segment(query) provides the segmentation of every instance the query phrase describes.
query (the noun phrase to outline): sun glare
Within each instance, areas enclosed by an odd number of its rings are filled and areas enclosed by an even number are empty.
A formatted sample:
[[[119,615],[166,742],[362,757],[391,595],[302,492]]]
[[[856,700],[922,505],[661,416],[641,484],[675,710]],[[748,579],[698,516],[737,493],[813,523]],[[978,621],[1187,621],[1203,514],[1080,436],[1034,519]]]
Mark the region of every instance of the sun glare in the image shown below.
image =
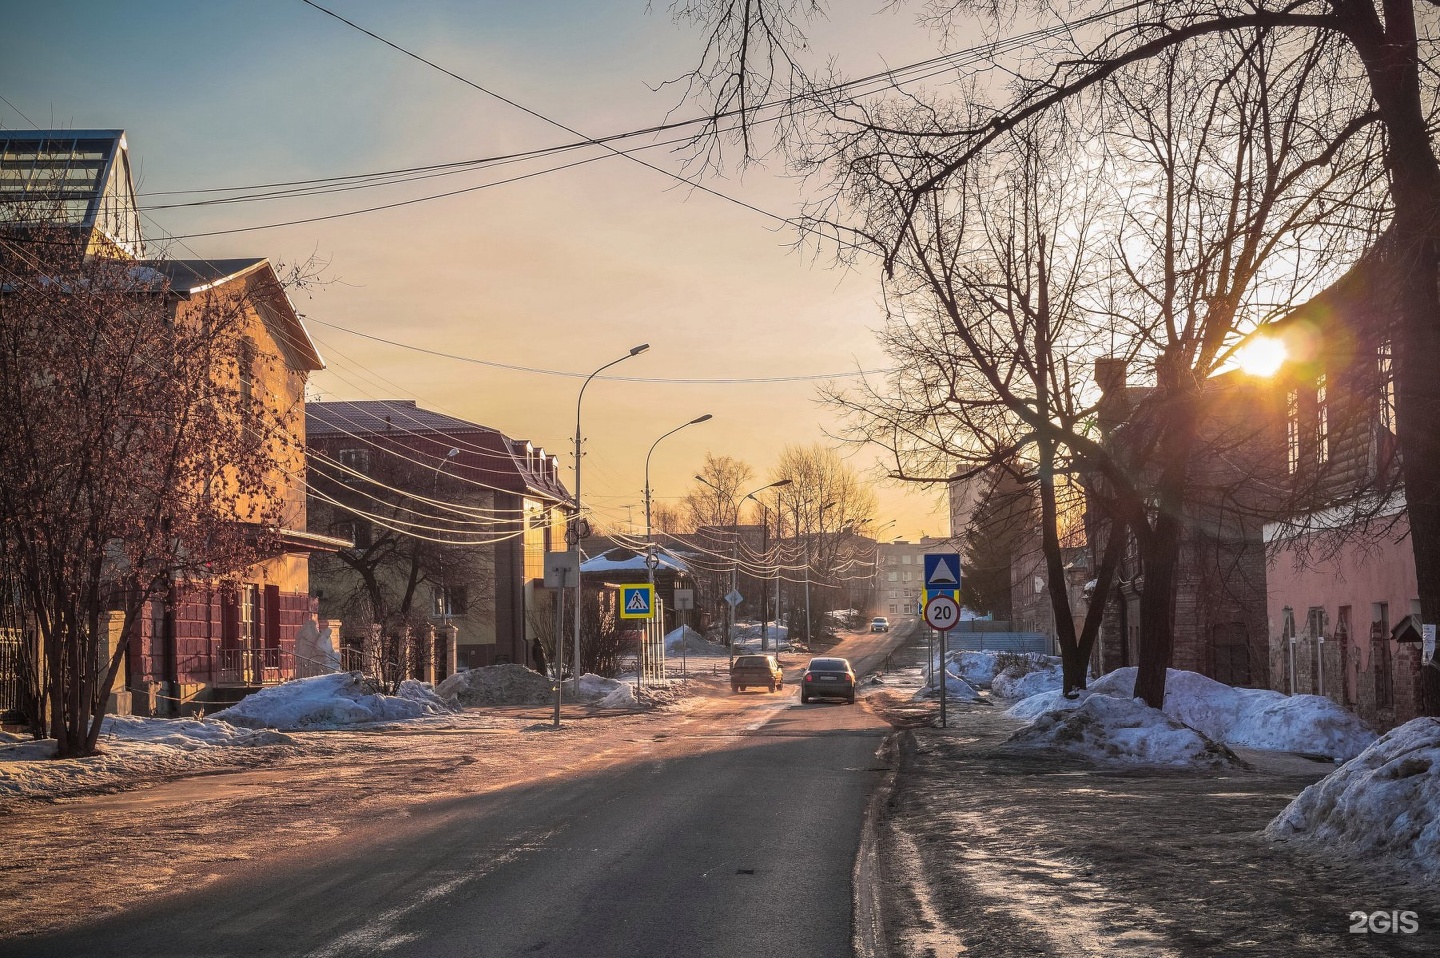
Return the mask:
[[[1269,377],[1276,373],[1287,358],[1287,351],[1284,343],[1278,339],[1262,337],[1250,341],[1237,352],[1236,361],[1239,367],[1247,374],[1259,377]]]

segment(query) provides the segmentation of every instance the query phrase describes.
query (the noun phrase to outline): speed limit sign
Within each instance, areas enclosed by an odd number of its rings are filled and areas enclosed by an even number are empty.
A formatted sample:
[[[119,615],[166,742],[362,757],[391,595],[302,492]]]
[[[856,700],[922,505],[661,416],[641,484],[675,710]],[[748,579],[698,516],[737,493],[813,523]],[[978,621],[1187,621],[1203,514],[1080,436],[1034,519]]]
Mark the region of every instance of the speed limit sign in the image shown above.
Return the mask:
[[[955,600],[948,595],[940,594],[932,597],[926,605],[924,612],[924,618],[927,624],[933,629],[943,632],[953,629],[959,620],[959,606]]]

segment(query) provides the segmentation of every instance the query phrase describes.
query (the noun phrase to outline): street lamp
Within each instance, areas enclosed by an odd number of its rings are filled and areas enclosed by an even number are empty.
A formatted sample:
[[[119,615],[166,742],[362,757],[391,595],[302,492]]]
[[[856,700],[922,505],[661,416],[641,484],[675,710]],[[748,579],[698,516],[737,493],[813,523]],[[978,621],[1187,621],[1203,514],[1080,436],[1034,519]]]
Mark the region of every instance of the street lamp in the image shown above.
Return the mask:
[[[807,646],[812,641],[812,625],[810,595],[810,566],[811,562],[810,547],[810,538],[808,534],[805,539],[805,610],[806,614],[805,625],[805,635]],[[823,519],[825,511],[833,507],[837,504],[834,500],[819,507],[817,520],[821,535],[824,536],[824,523]],[[797,536],[799,531],[797,526]]]
[[[652,601],[654,600],[655,566],[658,561],[658,553],[653,557],[648,550],[654,547],[652,543],[650,465],[651,455],[662,440],[689,426],[704,423],[714,417],[708,413],[689,421],[663,434],[651,446],[645,459],[645,507],[647,552],[646,563]],[[642,642],[637,664],[637,691],[643,684],[644,660],[645,646]],[[652,616],[655,611],[652,604]]]
[[[745,499],[752,499],[755,495],[768,489],[789,485],[794,480],[787,478],[766,485],[736,500],[732,525],[732,545],[731,594],[735,594],[737,587],[738,547],[738,521],[740,508]],[[727,601],[728,617],[726,636],[731,663],[733,666],[733,633],[735,622],[735,605]],[[695,475],[696,480],[723,495],[728,495],[727,493],[700,475]]]
[[[583,610],[582,598],[583,576],[580,572],[581,554],[580,545],[583,529],[581,490],[581,466],[582,452],[581,407],[585,390],[597,375],[610,367],[649,350],[649,344],[640,344],[630,349],[627,354],[601,366],[589,375],[582,385],[577,399],[576,424],[574,443],[574,510],[572,536],[573,567],[576,571],[575,597],[574,656],[574,686],[577,697],[579,692],[581,629]],[[558,717],[558,695],[557,691],[557,721]]]
[[[739,501],[743,504],[744,499],[752,499],[762,508],[762,552],[768,552],[768,507],[755,497],[758,493],[771,489],[790,485],[794,481],[788,477],[769,484],[748,494]],[[768,650],[769,645],[768,626],[768,580],[763,577],[763,567],[762,565],[761,638],[761,650]],[[777,540],[779,536],[779,509],[777,492]],[[777,619],[778,617],[778,561],[777,563]],[[737,533],[739,507],[737,503],[736,514]],[[736,545],[738,550],[738,538]]]

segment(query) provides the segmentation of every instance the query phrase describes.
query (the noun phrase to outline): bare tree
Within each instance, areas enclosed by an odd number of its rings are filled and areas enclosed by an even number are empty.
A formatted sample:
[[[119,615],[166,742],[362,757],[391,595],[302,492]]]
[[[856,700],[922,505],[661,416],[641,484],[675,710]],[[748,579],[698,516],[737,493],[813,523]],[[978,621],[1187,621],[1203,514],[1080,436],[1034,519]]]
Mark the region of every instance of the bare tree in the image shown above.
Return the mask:
[[[1395,331],[1396,429],[1423,618],[1440,617],[1440,476],[1429,465],[1440,458],[1440,326],[1440,165],[1434,145],[1435,114],[1433,4],[1385,0],[1201,0],[1193,3],[1098,6],[1078,1],[1060,5],[1061,24],[1029,35],[1023,47],[992,46],[993,69],[1012,78],[1006,85],[970,75],[955,84],[965,108],[948,111],[925,104],[901,119],[849,93],[856,88],[840,84],[816,85],[803,67],[799,26],[814,8],[759,0],[736,0],[688,8],[711,32],[691,87],[712,102],[717,117],[741,109],[739,143],[749,152],[757,141],[753,127],[773,115],[754,109],[755,92],[783,86],[782,108],[791,120],[814,110],[827,118],[809,137],[785,137],[799,168],[813,170],[841,153],[867,156],[893,194],[888,220],[838,228],[864,237],[892,270],[938,188],[979,165],[1008,135],[1039,117],[1059,115],[1094,92],[1117,93],[1136,119],[1178,116],[1169,99],[1157,114],[1143,92],[1170,63],[1193,62],[1197,49],[1210,63],[1290,87],[1302,73],[1312,100],[1257,116],[1245,111],[1231,115],[1246,136],[1283,134],[1332,148],[1303,150],[1300,169],[1279,170],[1293,195],[1370,126],[1383,132],[1378,161],[1369,167],[1341,162],[1352,194],[1366,206],[1373,187],[1382,192],[1393,251],[1391,276],[1398,327]],[[1303,269],[1318,253],[1313,245],[1290,243],[1281,231],[1264,242],[1226,244],[1208,264],[1209,298],[1190,297],[1217,334],[1243,306],[1234,293],[1254,290],[1253,271],[1280,258]],[[1172,458],[1161,484],[1176,489],[1191,444],[1184,407],[1196,408],[1186,383],[1202,360],[1225,348],[1224,336],[1200,336],[1198,352],[1155,350],[1155,368],[1178,419],[1161,453]],[[1022,11],[1019,3],[957,0],[924,8],[943,31],[960,17],[974,14],[997,24]],[[1374,240],[1373,219],[1361,216],[1336,218],[1332,248],[1317,251],[1325,262],[1343,261]],[[1256,185],[1249,175],[1275,154],[1240,147],[1210,159],[1236,183]],[[1314,50],[1314,58],[1298,70],[1295,56],[1259,56],[1252,37],[1273,37],[1281,48]],[[906,141],[929,162],[900,164],[904,176],[884,176],[894,143]],[[1161,283],[1159,309],[1179,329],[1186,316],[1164,303],[1179,287]],[[1141,692],[1154,704],[1164,673],[1145,667]],[[1271,217],[1264,203],[1250,207],[1235,239],[1254,235],[1254,216]],[[1440,709],[1440,676],[1427,674],[1425,712]],[[712,157],[723,128],[718,122],[703,142]],[[1160,217],[1161,230],[1180,238],[1182,223]],[[835,196],[820,206],[820,219],[833,219]],[[1343,175],[1321,190],[1334,195]],[[1209,322],[1212,301],[1222,322]],[[1221,100],[1217,119],[1234,105]],[[1384,170],[1385,182],[1374,183],[1373,171]],[[1172,118],[1167,133],[1183,130]]]
[[[275,408],[263,391],[247,388],[251,377],[280,358],[254,352],[247,335],[258,297],[282,294],[270,284],[241,293],[214,291],[180,302],[155,264],[86,256],[86,237],[31,209],[9,210],[0,246],[0,444],[0,520],[7,559],[18,581],[21,612],[40,633],[49,728],[60,757],[93,754],[114,680],[147,607],[192,580],[213,584],[272,554],[287,509],[274,481],[275,471],[298,463],[301,453],[293,438],[299,408]]]

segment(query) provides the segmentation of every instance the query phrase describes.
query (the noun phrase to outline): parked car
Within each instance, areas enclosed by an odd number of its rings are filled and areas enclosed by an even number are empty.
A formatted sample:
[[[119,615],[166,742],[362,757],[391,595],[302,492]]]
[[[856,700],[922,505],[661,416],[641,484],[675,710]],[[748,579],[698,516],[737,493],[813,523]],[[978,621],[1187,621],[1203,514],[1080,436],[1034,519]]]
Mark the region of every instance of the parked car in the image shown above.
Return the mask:
[[[853,705],[856,700],[856,678],[850,663],[846,658],[812,658],[802,677],[800,691],[801,704],[808,704],[811,698],[843,698]]]
[[[890,631],[890,624],[888,618],[881,616],[876,616],[871,623],[871,633],[878,633]]]
[[[736,657],[731,667],[730,676],[732,691],[737,693],[745,690],[749,687],[766,688],[772,693],[783,688],[784,680],[783,672],[774,655],[760,654],[747,654]]]

